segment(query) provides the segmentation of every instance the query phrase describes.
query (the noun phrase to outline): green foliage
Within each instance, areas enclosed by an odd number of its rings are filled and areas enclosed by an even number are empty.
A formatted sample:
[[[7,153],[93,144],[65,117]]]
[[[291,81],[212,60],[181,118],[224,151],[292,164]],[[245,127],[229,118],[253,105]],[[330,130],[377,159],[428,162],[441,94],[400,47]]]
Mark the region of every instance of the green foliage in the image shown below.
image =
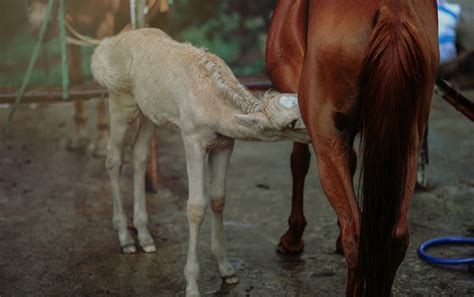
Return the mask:
[[[266,35],[272,10],[276,2],[275,0],[243,1],[229,0],[225,1],[209,0],[175,0],[172,9],[172,36],[181,41],[189,41],[195,45],[205,47],[225,60],[231,67],[236,75],[256,75],[264,73],[264,55]]]
[[[36,41],[30,33],[26,26],[16,32],[18,33],[9,41],[9,46],[3,48],[0,53],[1,60],[0,83],[0,87],[9,87],[16,88],[20,85],[28,65],[34,45],[36,44]],[[59,67],[53,66],[49,58],[59,57],[59,43],[56,38],[51,41],[43,45],[39,59],[31,76],[30,85],[57,85],[60,80],[61,71]]]

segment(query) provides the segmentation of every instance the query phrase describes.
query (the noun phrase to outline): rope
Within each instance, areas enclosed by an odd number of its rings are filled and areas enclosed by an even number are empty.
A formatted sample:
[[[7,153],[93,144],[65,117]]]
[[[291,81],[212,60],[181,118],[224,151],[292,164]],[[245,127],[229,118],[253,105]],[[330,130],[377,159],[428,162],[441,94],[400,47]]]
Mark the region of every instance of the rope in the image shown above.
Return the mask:
[[[69,30],[74,36],[75,37],[67,36],[67,41],[69,44],[80,45],[95,46],[99,45],[102,40],[98,39],[95,39],[77,32],[68,22],[65,22],[65,27]]]
[[[136,4],[135,0],[130,0],[130,14],[132,30],[135,30],[137,26],[136,13]]]
[[[60,36],[61,61],[62,77],[63,99],[66,100],[69,96],[68,92],[69,82],[69,68],[68,61],[67,44],[67,40],[65,14],[65,9],[64,0],[60,0],[59,5],[59,10],[58,17]]]
[[[30,80],[33,68],[38,58],[41,47],[51,14],[53,5],[53,0],[49,0],[47,8],[45,13],[45,17],[40,29],[38,40],[33,50],[27,70],[19,90],[18,91],[14,105],[8,117],[5,125],[5,129],[9,127],[12,119],[18,108],[27,86]]]

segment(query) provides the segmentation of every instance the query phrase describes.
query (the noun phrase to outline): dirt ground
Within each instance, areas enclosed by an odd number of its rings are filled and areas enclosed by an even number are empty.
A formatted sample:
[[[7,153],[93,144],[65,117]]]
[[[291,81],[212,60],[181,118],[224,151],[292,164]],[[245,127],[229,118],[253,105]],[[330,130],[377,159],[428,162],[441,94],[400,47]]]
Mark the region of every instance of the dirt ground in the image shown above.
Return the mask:
[[[73,105],[69,103],[22,107],[8,132],[0,137],[0,296],[184,296],[185,283],[183,272],[187,247],[187,223],[185,213],[187,186],[183,148],[178,134],[172,130],[162,129],[158,131],[160,188],[157,194],[148,194],[151,232],[157,241],[157,253],[128,255],[122,254],[111,222],[112,208],[104,160],[93,158],[88,152],[74,153],[65,150],[66,137],[72,130]],[[307,181],[305,202],[308,225],[304,236],[306,248],[300,256],[280,256],[275,251],[277,241],[285,229],[290,204],[291,178],[289,167],[290,143],[248,143],[238,142],[231,163],[228,179],[225,224],[229,257],[240,278],[240,284],[233,286],[222,285],[209,245],[210,235],[209,218],[204,221],[200,243],[201,270],[200,285],[202,296],[345,296],[345,260],[334,251],[338,232],[335,216],[322,192],[316,172],[314,156]],[[424,241],[437,236],[458,235],[474,235],[474,125],[440,99],[435,97],[430,125],[430,191],[415,193],[410,213],[411,243],[405,260],[398,273],[394,289],[396,296],[474,296],[474,272],[467,267],[440,268],[426,264],[416,256],[416,248]],[[123,188],[126,194],[128,212],[131,216],[132,168],[128,162],[123,171]],[[89,115],[88,127],[91,138],[95,137],[95,101],[87,104]],[[432,251],[444,255],[473,255],[472,247]],[[2,126],[8,111],[0,108]]]

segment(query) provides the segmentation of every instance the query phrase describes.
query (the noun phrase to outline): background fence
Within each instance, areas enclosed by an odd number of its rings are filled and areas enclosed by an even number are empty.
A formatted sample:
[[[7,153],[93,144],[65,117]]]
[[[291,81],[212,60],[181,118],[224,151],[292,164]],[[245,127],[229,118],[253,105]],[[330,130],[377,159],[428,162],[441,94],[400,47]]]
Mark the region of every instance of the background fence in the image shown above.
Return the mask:
[[[196,45],[208,48],[226,61],[238,76],[256,75],[264,73],[264,54],[266,34],[275,0],[244,1],[230,0],[173,0],[168,30],[173,37],[181,41],[189,41]],[[30,31],[26,15],[27,9],[27,0],[1,0],[0,5],[0,88],[18,88],[23,77],[35,40]],[[58,38],[54,39],[43,45],[39,60],[33,73],[30,85],[42,85],[47,86],[60,85],[61,79],[59,45]],[[467,48],[474,49],[474,0],[457,0],[452,2],[460,3],[463,7],[463,18],[464,22],[462,27],[464,42]],[[87,47],[82,49],[82,67],[87,80],[91,80],[91,76],[89,64],[93,48]],[[82,1],[80,0],[65,0],[69,1]]]
[[[267,28],[276,0],[243,1],[227,0],[174,0],[171,9],[168,31],[176,39],[182,41],[188,41],[198,46],[206,47],[211,51],[224,59],[238,76],[264,74],[264,53]],[[0,5],[0,88],[15,88],[19,86],[25,72],[35,41],[27,20],[27,0],[1,0]],[[54,38],[43,45],[42,50],[31,79],[30,85],[45,86],[60,85],[61,80],[60,57],[59,43],[58,38]],[[82,68],[86,77],[86,82],[92,79],[89,64],[93,48],[85,46],[82,50]],[[80,0],[65,0],[69,1],[82,1]]]

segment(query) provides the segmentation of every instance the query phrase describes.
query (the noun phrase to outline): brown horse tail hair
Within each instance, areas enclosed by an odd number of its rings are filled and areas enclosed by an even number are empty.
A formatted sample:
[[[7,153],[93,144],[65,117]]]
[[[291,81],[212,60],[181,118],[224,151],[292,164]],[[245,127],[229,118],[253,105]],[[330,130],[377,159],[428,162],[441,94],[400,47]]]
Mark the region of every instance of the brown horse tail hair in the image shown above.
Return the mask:
[[[396,240],[395,233],[407,178],[409,157],[416,145],[412,138],[422,91],[427,80],[428,63],[423,46],[424,41],[413,24],[400,10],[383,7],[378,12],[374,21],[374,28],[370,38],[361,70],[359,86],[359,93],[361,105],[360,121],[362,160],[361,193],[360,197],[361,215],[361,224],[359,249],[360,277],[359,296],[382,297],[390,297],[393,278],[391,267],[399,265],[400,259],[392,259],[392,248]]]

